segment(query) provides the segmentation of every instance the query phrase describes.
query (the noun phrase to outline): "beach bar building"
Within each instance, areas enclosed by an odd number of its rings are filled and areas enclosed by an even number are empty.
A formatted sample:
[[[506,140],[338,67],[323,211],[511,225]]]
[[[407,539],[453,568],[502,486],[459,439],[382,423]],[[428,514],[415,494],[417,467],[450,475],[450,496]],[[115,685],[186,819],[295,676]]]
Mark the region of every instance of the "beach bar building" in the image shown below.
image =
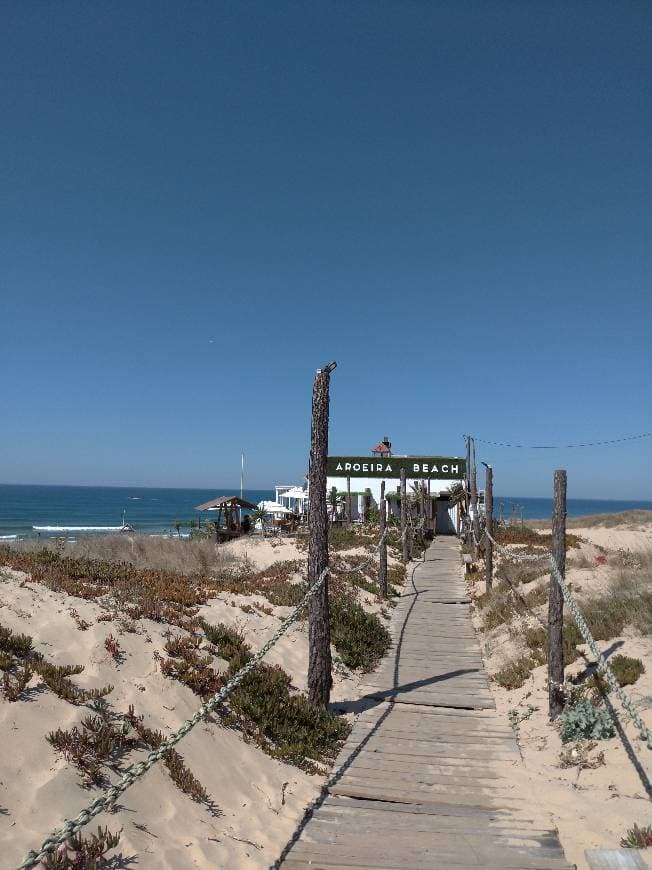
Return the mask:
[[[385,495],[388,505],[388,513],[400,516],[400,482],[401,468],[405,469],[408,498],[415,502],[421,500],[421,490],[425,485],[426,526],[440,534],[457,534],[461,525],[460,500],[454,495],[464,483],[466,468],[466,459],[456,456],[424,455],[398,455],[392,452],[390,441],[386,438],[371,449],[369,456],[328,456],[327,487],[328,493],[336,490],[336,510],[340,517],[348,513],[348,503],[350,494],[352,521],[364,521],[371,507],[379,507],[381,482],[385,481]]]
[[[241,510],[256,510],[256,505],[236,496],[221,496],[195,507],[196,511],[216,511],[215,517],[210,520],[215,523],[216,537],[218,541],[225,540],[240,536],[243,532],[240,521]]]

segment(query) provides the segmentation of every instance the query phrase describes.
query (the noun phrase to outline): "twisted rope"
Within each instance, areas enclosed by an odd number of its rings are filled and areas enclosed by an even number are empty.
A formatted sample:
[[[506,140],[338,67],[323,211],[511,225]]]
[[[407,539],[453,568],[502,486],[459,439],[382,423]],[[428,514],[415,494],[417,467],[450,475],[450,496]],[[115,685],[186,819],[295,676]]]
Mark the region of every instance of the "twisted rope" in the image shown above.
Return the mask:
[[[584,640],[593,655],[598,667],[598,671],[604,674],[607,681],[619,700],[623,708],[629,715],[635,723],[648,747],[652,750],[652,730],[647,727],[641,717],[634,703],[625,693],[619,683],[610,665],[599,649],[592,635],[589,627],[579,607],[566,583],[552,554],[548,552],[540,555],[518,555],[506,548],[499,545],[485,528],[484,532],[498,550],[505,555],[518,561],[539,561],[545,559],[549,561],[552,574],[561,589],[563,597]]]

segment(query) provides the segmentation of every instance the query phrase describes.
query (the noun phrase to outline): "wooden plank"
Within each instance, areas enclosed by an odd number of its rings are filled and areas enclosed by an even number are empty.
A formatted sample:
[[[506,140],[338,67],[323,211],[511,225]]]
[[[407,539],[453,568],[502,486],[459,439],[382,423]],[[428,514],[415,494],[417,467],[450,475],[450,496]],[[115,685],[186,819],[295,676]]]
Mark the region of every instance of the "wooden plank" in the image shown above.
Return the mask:
[[[586,849],[585,854],[590,870],[650,870],[650,865],[645,859],[640,851],[635,849]]]
[[[467,590],[461,578],[458,543],[436,537],[423,565],[418,565],[391,619],[392,648],[378,670],[368,677],[363,689],[368,707],[359,716],[337,758],[327,792],[289,852],[285,866],[328,870],[454,868],[520,868],[524,870],[569,870],[556,832],[536,823],[504,771],[521,761],[517,743],[509,725],[497,714],[470,615]]]
[[[299,841],[290,854],[296,859],[301,858],[321,862],[328,866],[333,862],[344,863],[352,866],[385,868],[396,866],[397,857],[404,862],[401,866],[410,866],[417,861],[421,861],[420,867],[460,866],[459,865],[475,867],[518,868],[522,870],[566,870],[571,866],[562,859],[554,857],[522,855],[517,849],[512,850],[487,847],[475,854],[468,846],[442,853],[437,845],[425,846],[415,849],[403,849],[400,856],[388,856],[376,842],[376,849],[365,849],[363,844],[359,847],[336,844],[303,843]],[[476,859],[470,864],[469,859]]]

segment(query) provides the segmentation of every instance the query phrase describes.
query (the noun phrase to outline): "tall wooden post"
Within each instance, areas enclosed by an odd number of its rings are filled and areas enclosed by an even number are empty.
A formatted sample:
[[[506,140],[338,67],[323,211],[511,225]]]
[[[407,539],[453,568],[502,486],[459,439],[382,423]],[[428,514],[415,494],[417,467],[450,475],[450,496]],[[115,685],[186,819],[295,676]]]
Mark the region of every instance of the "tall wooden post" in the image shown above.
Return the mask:
[[[472,536],[472,552],[474,560],[478,558],[478,546],[476,542],[480,540],[480,528],[478,508],[477,485],[477,480],[475,460],[475,447],[472,438],[469,438],[470,445],[470,449],[469,453],[471,458],[470,481],[471,497],[471,503],[473,515],[473,530],[475,537]]]
[[[309,488],[310,492],[309,517],[308,583],[313,586],[328,563],[328,513],[326,493],[329,415],[329,392],[330,374],[337,364],[333,363],[317,371],[313,385]],[[308,613],[309,653],[308,680],[308,699],[313,706],[326,706],[329,701],[332,684],[328,590],[328,576],[321,587],[310,600]]]
[[[486,592],[492,591],[493,553],[493,545],[488,535],[493,535],[493,472],[491,466],[486,465],[486,470],[485,493],[485,524],[487,535],[484,552],[485,564],[485,572]]]
[[[352,522],[352,513],[351,490],[351,480],[350,476],[347,476],[347,520],[349,527]]]
[[[379,569],[378,573],[379,583],[379,594],[381,599],[386,599],[388,594],[387,573],[387,547],[386,542],[383,538],[386,528],[386,510],[385,487],[385,481],[381,482],[379,509],[379,530],[382,541],[381,542],[379,552]]]
[[[405,564],[409,561],[409,546],[407,530],[407,496],[405,468],[402,466],[400,473],[400,484],[401,504],[400,513],[402,541],[402,559]]]
[[[564,680],[563,631],[563,595],[559,584],[553,573],[551,573],[549,592],[548,633],[548,669],[549,691],[549,719],[554,719],[563,711],[564,697],[560,687]],[[565,470],[555,470],[554,475],[554,488],[552,522],[552,556],[563,578],[565,578],[566,544],[566,504],[567,478]]]
[[[426,486],[425,481],[422,481],[420,491],[420,508],[422,525],[422,529],[425,530],[426,518]]]

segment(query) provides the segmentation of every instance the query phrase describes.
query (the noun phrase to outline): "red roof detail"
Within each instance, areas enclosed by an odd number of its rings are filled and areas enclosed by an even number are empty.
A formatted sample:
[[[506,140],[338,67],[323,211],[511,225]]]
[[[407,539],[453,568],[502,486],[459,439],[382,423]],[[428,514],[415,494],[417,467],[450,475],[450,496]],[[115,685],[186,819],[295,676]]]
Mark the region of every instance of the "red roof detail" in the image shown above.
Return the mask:
[[[372,453],[377,454],[375,453],[386,454],[391,452],[390,448],[387,447],[387,445],[381,442],[372,449]]]

